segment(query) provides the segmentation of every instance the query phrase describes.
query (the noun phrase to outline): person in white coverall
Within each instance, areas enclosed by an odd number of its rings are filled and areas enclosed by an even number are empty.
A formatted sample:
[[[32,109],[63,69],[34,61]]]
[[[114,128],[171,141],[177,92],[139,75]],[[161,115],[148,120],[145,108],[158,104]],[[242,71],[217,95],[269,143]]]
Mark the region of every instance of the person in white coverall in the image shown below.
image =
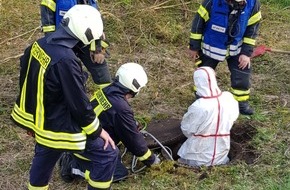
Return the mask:
[[[207,166],[227,164],[229,161],[228,155],[230,148],[230,131],[234,123],[237,119],[239,115],[239,108],[238,103],[230,92],[223,92],[218,88],[215,72],[211,67],[199,67],[194,73],[194,82],[197,89],[197,94],[200,98],[195,101],[188,109],[187,113],[185,113],[181,122],[181,129],[183,133],[188,139],[183,143],[178,152],[179,157],[178,162],[185,165],[194,167],[203,166]]]

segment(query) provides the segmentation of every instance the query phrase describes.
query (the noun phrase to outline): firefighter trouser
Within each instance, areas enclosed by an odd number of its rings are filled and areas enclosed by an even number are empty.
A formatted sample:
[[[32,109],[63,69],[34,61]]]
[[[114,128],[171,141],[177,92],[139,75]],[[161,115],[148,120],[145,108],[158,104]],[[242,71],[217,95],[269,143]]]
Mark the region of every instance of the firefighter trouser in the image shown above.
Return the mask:
[[[105,85],[105,86],[111,83],[111,76],[109,70],[107,62],[106,64],[106,59],[103,63],[99,64],[100,63],[94,63],[91,58],[90,51],[90,46],[88,45],[81,50],[83,50],[83,54],[79,54],[78,56],[86,67],[87,69],[90,73],[94,82],[98,85],[103,86],[101,85]]]
[[[84,174],[86,170],[88,170],[90,171],[92,167],[91,163],[84,153],[83,155],[77,154],[73,154],[76,164],[75,165],[76,167],[73,166],[73,174],[78,176],[85,177]],[[118,181],[127,177],[129,173],[127,169],[122,162],[121,156],[119,153],[117,161],[116,166],[113,177],[113,182],[116,181]]]
[[[228,67],[230,71],[231,75],[230,77],[231,81],[231,92],[234,96],[237,101],[246,101],[249,99],[250,89],[250,84],[251,68],[246,67],[246,68],[242,70],[238,67],[239,63],[238,58],[239,60],[239,55],[236,56],[228,57],[227,60]],[[213,68],[214,69],[215,69],[220,61],[211,58],[203,54],[200,55],[201,64],[198,65],[198,67],[204,66],[208,66]]]
[[[88,190],[106,189],[110,189],[112,181],[112,177],[115,170],[116,165],[117,157],[119,153],[118,149],[114,150],[111,146],[108,146],[106,150],[103,149],[104,145],[104,139],[98,138],[94,140],[87,140],[86,148],[84,152],[79,155],[84,155],[91,160],[91,170],[85,173],[85,178],[88,182]],[[51,177],[53,169],[57,161],[61,157],[62,151],[44,147],[37,143],[35,147],[35,153],[30,171],[30,182],[28,188],[30,190],[44,190],[48,189],[48,183]]]

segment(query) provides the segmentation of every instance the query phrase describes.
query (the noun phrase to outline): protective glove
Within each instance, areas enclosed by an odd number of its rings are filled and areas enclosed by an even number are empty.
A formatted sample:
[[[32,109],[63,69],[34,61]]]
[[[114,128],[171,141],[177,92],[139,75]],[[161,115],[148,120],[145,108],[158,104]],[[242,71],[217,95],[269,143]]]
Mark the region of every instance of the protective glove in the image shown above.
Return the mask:
[[[161,161],[159,157],[155,154],[154,155],[155,158],[153,164],[152,165],[160,164]]]

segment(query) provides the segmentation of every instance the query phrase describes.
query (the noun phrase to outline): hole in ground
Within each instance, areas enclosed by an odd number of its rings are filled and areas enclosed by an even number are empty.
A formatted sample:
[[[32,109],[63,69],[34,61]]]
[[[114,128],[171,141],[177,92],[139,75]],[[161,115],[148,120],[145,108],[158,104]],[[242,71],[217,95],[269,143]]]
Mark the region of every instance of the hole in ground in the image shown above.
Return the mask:
[[[158,150],[160,147],[158,143],[154,138],[156,138],[162,145],[168,148],[174,160],[176,160],[180,157],[177,154],[178,150],[186,139],[182,132],[180,128],[180,120],[176,119],[164,119],[160,120],[155,120],[148,124],[146,131],[153,135],[154,139],[150,135],[145,135],[145,139],[147,142],[149,148],[157,150],[157,152],[161,152],[162,156],[166,159],[170,158],[164,150],[160,149]],[[259,155],[254,148],[250,143],[252,139],[257,132],[254,122],[248,121],[247,122],[239,123],[234,124],[231,131],[231,145],[229,153],[230,164],[235,164],[243,160],[246,164],[253,164],[256,160]]]
[[[249,143],[257,132],[257,130],[251,122],[247,122],[243,123],[238,123],[233,126],[231,132],[231,145],[229,155],[228,155],[230,159],[230,164],[234,164],[240,161],[244,161],[247,164],[254,164],[258,156],[259,156],[254,147],[249,144]]]

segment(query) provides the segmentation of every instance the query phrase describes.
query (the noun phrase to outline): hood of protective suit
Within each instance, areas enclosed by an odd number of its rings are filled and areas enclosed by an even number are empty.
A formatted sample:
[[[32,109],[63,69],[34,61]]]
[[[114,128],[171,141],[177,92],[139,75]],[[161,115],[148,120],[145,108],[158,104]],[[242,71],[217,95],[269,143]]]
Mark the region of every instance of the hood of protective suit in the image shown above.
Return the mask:
[[[193,77],[197,95],[203,98],[213,98],[218,96],[221,94],[221,90],[219,89],[215,75],[215,71],[210,67],[199,67],[194,73]]]

